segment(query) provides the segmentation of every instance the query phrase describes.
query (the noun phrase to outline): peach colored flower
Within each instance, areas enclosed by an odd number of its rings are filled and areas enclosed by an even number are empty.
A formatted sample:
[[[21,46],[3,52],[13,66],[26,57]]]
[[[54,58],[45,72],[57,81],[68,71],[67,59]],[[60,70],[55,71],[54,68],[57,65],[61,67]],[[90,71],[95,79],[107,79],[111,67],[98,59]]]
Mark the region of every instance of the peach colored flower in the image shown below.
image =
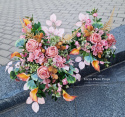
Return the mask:
[[[107,37],[108,47],[112,47],[111,46],[116,44],[116,42],[115,37],[111,34],[107,34],[108,38]]]
[[[99,34],[95,33],[93,33],[90,38],[90,41],[95,44],[96,43],[101,41],[101,36]]]
[[[37,71],[37,75],[42,79],[46,79],[50,77],[50,74],[47,67],[46,66],[42,66],[38,68]]]
[[[28,52],[32,52],[36,50],[38,48],[39,44],[36,40],[32,39],[31,40],[30,38],[26,44],[26,48]]]
[[[46,56],[49,57],[56,57],[54,56],[58,55],[58,50],[56,46],[52,46],[48,48],[47,48],[46,52]]]

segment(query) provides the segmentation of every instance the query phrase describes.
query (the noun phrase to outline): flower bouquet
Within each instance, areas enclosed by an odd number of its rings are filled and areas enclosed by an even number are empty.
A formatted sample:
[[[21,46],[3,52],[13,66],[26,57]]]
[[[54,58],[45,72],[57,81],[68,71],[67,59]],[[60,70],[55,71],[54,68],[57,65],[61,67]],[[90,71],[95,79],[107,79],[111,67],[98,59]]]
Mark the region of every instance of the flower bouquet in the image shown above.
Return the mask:
[[[69,53],[75,55],[79,54],[83,57],[84,61],[85,62],[83,62],[81,57],[77,57],[75,61],[81,63],[79,63],[81,67],[79,68],[83,69],[85,66],[86,65],[90,65],[90,62],[95,69],[95,70],[100,71],[100,67],[99,64],[105,64],[107,68],[108,67],[110,62],[108,60],[111,56],[115,57],[114,53],[116,49],[115,45],[116,43],[116,41],[113,35],[109,33],[111,25],[112,19],[113,14],[114,10],[113,11],[110,18],[108,22],[104,25],[101,22],[102,18],[97,19],[97,13],[98,9],[94,9],[90,12],[88,11],[86,12],[90,14],[85,15],[81,13],[79,15],[79,19],[80,21],[76,23],[76,26],[80,27],[76,30],[76,29],[72,32],[73,34],[71,45],[71,49],[74,49]],[[92,15],[93,17],[93,24],[92,22],[90,18],[89,20],[89,15]],[[75,32],[75,36],[74,34]]]
[[[76,82],[76,78],[73,76],[76,74],[75,69],[73,66],[73,61],[71,60],[69,55],[70,51],[70,43],[65,41],[62,41],[62,36],[64,32],[64,29],[58,29],[57,27],[61,25],[62,22],[59,20],[56,21],[56,15],[54,14],[50,16],[50,20],[46,20],[46,24],[51,27],[48,28],[44,26],[41,29],[41,25],[40,22],[34,24],[33,17],[27,17],[23,19],[23,23],[21,20],[22,25],[22,29],[23,35],[21,35],[19,40],[16,41],[15,46],[22,50],[22,52],[15,52],[11,54],[11,58],[16,57],[14,56],[18,57],[15,59],[18,61],[14,66],[12,61],[7,64],[6,69],[10,75],[10,78],[19,81],[21,80],[26,82],[24,86],[24,90],[26,90],[30,89],[30,98],[29,96],[26,102],[28,104],[32,104],[32,108],[36,113],[39,109],[39,105],[37,104],[44,104],[45,102],[44,98],[46,95],[45,91],[46,92],[50,95],[52,95],[52,98],[56,100],[63,95],[63,97],[66,101],[70,101],[74,100],[77,96],[71,96],[64,91],[69,87],[69,85]],[[78,73],[77,71],[77,76],[81,76]]]
[[[32,108],[34,112],[38,112],[39,108],[39,104],[44,104],[45,102],[44,98],[47,93],[52,96],[52,98],[56,100],[63,95],[63,97],[66,101],[70,101],[74,100],[77,96],[70,96],[65,90],[72,84],[76,82],[76,80],[80,81],[81,76],[78,68],[74,68],[73,63],[69,55],[76,55],[80,54],[81,55],[74,60],[79,63],[79,68],[82,69],[87,65],[91,63],[95,70],[100,71],[99,63],[108,65],[109,63],[107,58],[110,58],[114,54],[115,50],[115,46],[113,46],[116,42],[116,41],[113,35],[108,33],[110,32],[105,28],[106,26],[101,23],[101,17],[99,20],[97,17],[97,8],[92,11],[88,13],[94,17],[92,24],[88,15],[84,15],[80,13],[79,16],[80,22],[75,23],[79,28],[73,31],[71,35],[67,34],[63,37],[64,29],[58,28],[63,22],[57,19],[55,14],[50,15],[50,20],[47,20],[46,23],[49,27],[41,26],[40,22],[34,23],[33,17],[26,17],[22,20],[20,20],[23,28],[22,29],[23,35],[21,35],[19,40],[16,41],[15,46],[22,50],[21,52],[15,52],[11,54],[11,58],[16,57],[15,60],[17,61],[15,65],[12,61],[7,64],[6,69],[10,75],[10,78],[19,81],[21,80],[26,82],[24,85],[24,90],[30,89],[30,95],[26,101],[27,105],[32,103]],[[80,56],[82,56],[85,62],[83,62]]]

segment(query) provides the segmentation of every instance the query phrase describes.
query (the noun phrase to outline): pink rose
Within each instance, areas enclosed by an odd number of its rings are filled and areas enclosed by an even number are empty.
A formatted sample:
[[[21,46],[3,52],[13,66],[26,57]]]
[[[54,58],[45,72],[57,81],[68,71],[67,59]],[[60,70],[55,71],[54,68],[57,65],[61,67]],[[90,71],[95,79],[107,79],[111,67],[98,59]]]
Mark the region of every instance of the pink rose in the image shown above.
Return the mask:
[[[31,26],[33,25],[29,24],[26,26],[30,29],[33,27]]]
[[[67,85],[68,83],[67,79],[66,78],[62,80],[63,84],[63,85]]]
[[[58,55],[58,50],[56,46],[52,46],[48,48],[47,47],[46,54],[48,57],[54,57],[57,55]]]
[[[111,46],[116,44],[116,41],[113,35],[111,34],[107,34],[108,38],[107,37],[108,47],[112,47]]]
[[[65,65],[64,64],[66,61],[66,59],[61,57],[62,56],[57,55],[57,57],[56,55],[54,59],[53,57],[53,61],[56,66],[60,68],[64,67]]]
[[[26,48],[28,52],[32,52],[36,50],[38,48],[39,44],[36,40],[32,39],[31,40],[30,38],[26,44]]]
[[[47,67],[46,66],[42,66],[38,68],[37,71],[37,75],[42,79],[46,79],[50,77],[50,74]]]
[[[96,17],[99,15],[96,13],[94,13],[93,16]]]
[[[22,28],[22,32],[25,33],[27,32],[27,29],[26,28]]]
[[[77,37],[80,37],[81,35],[82,34],[78,32],[77,35]]]
[[[90,41],[95,44],[96,43],[101,41],[101,36],[99,34],[95,33],[93,33],[90,38]]]

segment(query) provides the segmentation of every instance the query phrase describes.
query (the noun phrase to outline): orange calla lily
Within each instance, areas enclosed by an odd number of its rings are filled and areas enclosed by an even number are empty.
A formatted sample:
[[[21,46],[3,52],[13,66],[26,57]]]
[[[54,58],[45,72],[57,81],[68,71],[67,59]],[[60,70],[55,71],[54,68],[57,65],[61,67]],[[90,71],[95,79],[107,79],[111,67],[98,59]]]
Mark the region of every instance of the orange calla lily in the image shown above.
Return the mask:
[[[27,81],[27,80],[30,76],[31,75],[27,75],[24,73],[19,73],[21,74],[16,75],[19,79],[23,81]]]
[[[100,71],[99,61],[98,60],[94,60],[92,63],[92,65],[96,71],[97,70],[99,73]]]
[[[33,89],[30,93],[30,97],[33,99],[31,100],[38,102],[38,99],[36,95],[38,91],[38,88]]]
[[[27,19],[23,19],[23,23],[24,22],[26,26],[32,22]]]
[[[11,54],[11,58],[13,58],[15,56],[19,57],[20,59],[21,57],[20,53],[16,52],[15,52]]]
[[[74,48],[70,53],[70,54],[74,55],[78,55],[79,53],[79,49]]]
[[[78,96],[71,96],[63,90],[63,98],[67,101],[72,101]]]

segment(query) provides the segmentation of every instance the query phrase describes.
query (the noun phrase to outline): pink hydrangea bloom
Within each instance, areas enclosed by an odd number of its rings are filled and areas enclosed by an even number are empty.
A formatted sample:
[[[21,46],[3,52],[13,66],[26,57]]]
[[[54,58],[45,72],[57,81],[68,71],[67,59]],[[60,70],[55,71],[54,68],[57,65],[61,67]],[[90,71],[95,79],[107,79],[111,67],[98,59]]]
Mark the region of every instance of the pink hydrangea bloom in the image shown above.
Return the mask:
[[[116,44],[116,42],[115,37],[111,34],[107,34],[108,38],[107,37],[108,47],[112,47],[111,46]]]
[[[66,59],[61,57],[62,56],[56,55],[54,59],[53,57],[54,66],[55,65],[60,68],[62,68],[66,65],[63,64],[66,62]]]
[[[97,56],[98,53],[102,53],[104,49],[102,44],[100,42],[96,43],[95,45],[93,45],[91,49],[92,49],[93,53],[93,55]]]
[[[33,62],[34,58],[35,57],[33,53],[29,53],[29,58],[28,56],[27,61]]]
[[[91,45],[89,43],[85,43],[84,48],[81,48],[88,53],[90,53],[90,50],[87,49],[88,45],[89,46]]]
[[[63,84],[63,85],[67,85],[68,83],[67,79],[66,78],[62,80]]]

